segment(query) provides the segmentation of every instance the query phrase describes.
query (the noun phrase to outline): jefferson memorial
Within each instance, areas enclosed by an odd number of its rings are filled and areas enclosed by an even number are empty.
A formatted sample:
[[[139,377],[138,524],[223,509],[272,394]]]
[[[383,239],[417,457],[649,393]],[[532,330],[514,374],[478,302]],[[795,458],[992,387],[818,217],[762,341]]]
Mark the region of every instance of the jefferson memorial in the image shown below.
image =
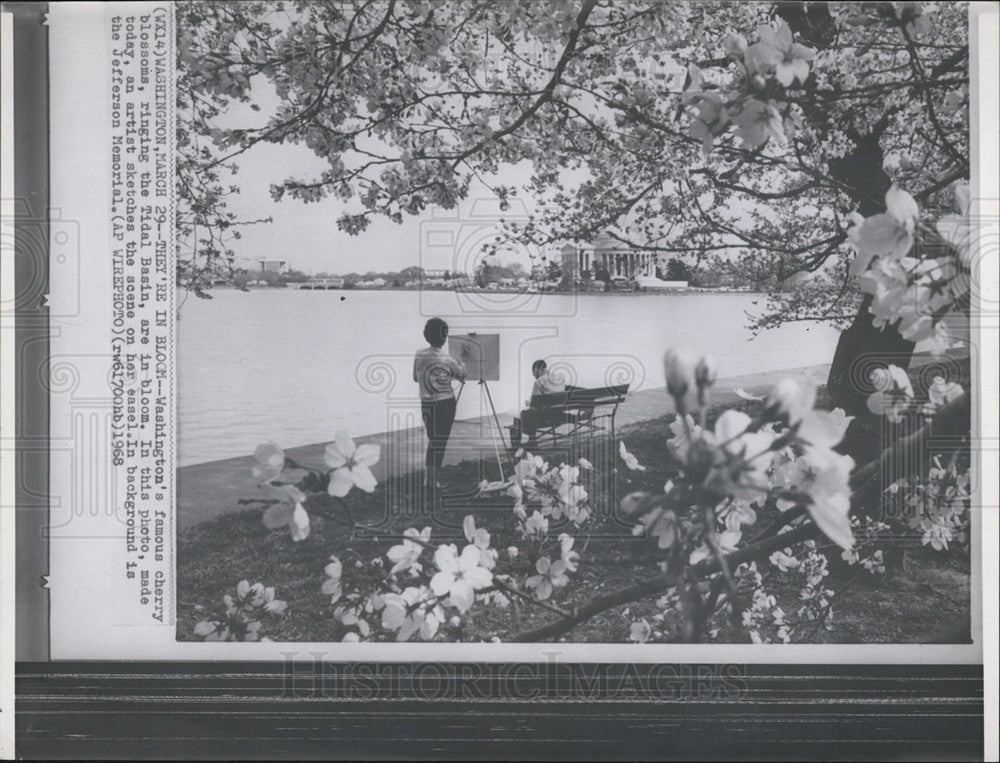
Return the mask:
[[[559,249],[563,275],[577,281],[584,270],[588,270],[594,279],[601,268],[606,269],[610,277],[681,287],[687,286],[686,282],[670,282],[662,281],[656,277],[657,254],[634,249],[616,240],[607,233],[600,233],[592,244],[580,244],[566,243]]]

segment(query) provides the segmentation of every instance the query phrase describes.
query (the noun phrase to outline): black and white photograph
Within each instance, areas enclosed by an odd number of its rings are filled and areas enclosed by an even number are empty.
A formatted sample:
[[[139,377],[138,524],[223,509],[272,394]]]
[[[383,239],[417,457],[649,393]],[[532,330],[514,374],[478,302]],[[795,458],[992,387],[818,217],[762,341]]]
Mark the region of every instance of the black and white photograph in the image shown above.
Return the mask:
[[[782,0],[254,0],[47,3],[3,1],[0,20],[0,758],[259,759],[996,759],[999,361],[1000,357],[1000,3]]]
[[[979,355],[968,327],[978,272],[970,237],[969,43],[964,4],[582,2],[193,3],[177,5],[178,373],[177,639],[214,641],[587,642],[627,644],[961,644],[971,642],[971,369]]]

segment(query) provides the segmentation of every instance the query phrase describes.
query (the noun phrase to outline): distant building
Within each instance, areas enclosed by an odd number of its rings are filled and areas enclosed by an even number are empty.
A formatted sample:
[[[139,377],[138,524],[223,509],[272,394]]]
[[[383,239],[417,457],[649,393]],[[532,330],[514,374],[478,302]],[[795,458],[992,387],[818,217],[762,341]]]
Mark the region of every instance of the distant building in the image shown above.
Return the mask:
[[[589,271],[592,280],[599,270],[606,270],[611,278],[621,277],[630,280],[642,277],[655,277],[657,258],[655,254],[634,249],[619,242],[606,233],[602,233],[590,244],[577,245],[570,243],[563,245],[559,251],[561,258],[562,272],[564,277],[575,281],[580,280],[583,270]]]
[[[287,265],[286,261],[263,259],[257,260],[259,265],[259,269],[262,273],[266,272],[282,274],[287,270]]]

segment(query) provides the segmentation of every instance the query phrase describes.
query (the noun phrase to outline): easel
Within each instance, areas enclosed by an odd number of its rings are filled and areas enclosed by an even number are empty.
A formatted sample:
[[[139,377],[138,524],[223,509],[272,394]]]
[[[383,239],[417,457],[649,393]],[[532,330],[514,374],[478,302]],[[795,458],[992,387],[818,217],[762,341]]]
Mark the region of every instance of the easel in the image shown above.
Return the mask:
[[[485,378],[483,357],[480,352],[479,365],[480,363],[478,385],[480,389],[480,404],[482,404],[483,396],[485,391],[485,397],[491,412],[490,421],[491,435],[501,482],[506,480],[502,464],[501,449],[498,443],[503,443],[503,432],[488,383]],[[456,407],[465,387],[465,383],[463,380],[456,399]],[[468,336],[475,337],[475,333],[470,332]],[[506,452],[506,445],[504,445],[503,451]]]

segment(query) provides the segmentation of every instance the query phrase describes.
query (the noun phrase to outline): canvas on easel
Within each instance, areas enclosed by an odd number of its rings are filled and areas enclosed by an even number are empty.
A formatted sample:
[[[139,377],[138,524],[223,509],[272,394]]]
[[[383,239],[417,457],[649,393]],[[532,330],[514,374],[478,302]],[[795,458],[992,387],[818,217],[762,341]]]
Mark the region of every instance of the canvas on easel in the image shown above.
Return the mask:
[[[451,355],[465,363],[469,381],[499,381],[500,377],[499,360],[500,351],[499,346],[499,334],[484,334],[471,333],[460,335],[452,335],[448,337],[448,350]]]

